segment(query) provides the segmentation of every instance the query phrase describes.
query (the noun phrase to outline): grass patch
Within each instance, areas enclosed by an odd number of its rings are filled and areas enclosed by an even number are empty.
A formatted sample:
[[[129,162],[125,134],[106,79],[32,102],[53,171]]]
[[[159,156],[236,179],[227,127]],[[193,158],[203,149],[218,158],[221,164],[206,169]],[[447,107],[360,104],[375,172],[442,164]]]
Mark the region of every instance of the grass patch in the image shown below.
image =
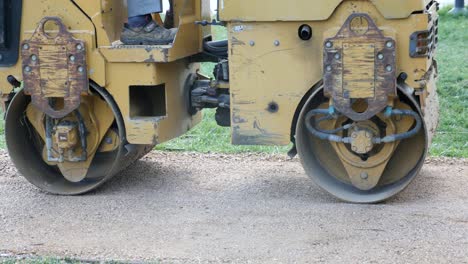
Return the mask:
[[[440,42],[438,48],[438,54],[437,58],[438,62],[440,75],[438,85],[438,90],[441,106],[441,117],[438,132],[430,151],[430,155],[437,156],[460,157],[468,158],[468,60],[468,17],[459,16],[455,17],[447,14],[451,7],[445,7],[440,12],[439,35]]]

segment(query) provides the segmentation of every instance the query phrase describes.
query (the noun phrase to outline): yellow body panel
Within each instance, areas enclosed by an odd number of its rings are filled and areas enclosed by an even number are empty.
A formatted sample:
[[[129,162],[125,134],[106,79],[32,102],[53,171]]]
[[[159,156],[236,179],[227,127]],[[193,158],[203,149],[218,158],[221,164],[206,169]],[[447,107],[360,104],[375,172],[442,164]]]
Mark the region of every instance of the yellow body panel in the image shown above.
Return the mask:
[[[328,19],[339,5],[347,0],[329,0],[325,1],[321,0],[283,1],[259,0],[220,0],[219,9],[221,20],[234,21],[311,21],[324,20]],[[397,19],[406,18],[416,11],[422,11],[430,0],[373,0],[371,1],[376,7],[380,14],[387,19]]]
[[[302,0],[289,5],[284,1],[250,0],[220,0],[220,18],[226,21],[229,35],[230,75],[233,144],[285,145],[290,143],[294,116],[301,101],[311,88],[320,83],[322,76],[322,49],[324,39],[334,36],[350,14],[357,12],[369,14],[385,35],[394,38],[397,44],[397,72],[406,72],[409,76],[407,82],[412,88],[425,90],[427,74],[432,62],[426,58],[409,58],[409,37],[413,32],[428,29],[429,14],[418,12],[424,10],[430,0],[387,0],[357,1],[341,0],[320,1]],[[45,16],[59,16],[74,36],[86,42],[88,73],[90,79],[111,92],[124,115],[129,142],[137,144],[154,144],[180,135],[198,122],[200,117],[193,118],[185,112],[187,103],[183,99],[183,84],[188,74],[197,71],[198,65],[189,66],[186,58],[202,51],[202,40],[209,30],[195,25],[193,21],[208,19],[210,14],[209,0],[175,0],[176,22],[180,29],[174,44],[170,46],[148,48],[143,46],[123,47],[117,43],[126,14],[126,8],[122,1],[54,0],[24,0],[21,31],[21,41],[30,38],[39,21]],[[137,120],[130,118],[129,85],[155,86],[165,84],[167,104],[166,116],[151,119]],[[9,74],[21,80],[21,66],[19,62],[15,67],[0,68],[0,80],[5,80]],[[310,41],[299,40],[296,29],[303,24],[311,25],[314,34]],[[3,81],[0,89],[4,95],[11,91],[11,87]],[[267,107],[273,102],[280,108],[273,113]]]
[[[233,139],[234,144],[286,145],[290,143],[294,117],[301,101],[310,89],[320,83],[323,75],[323,50],[324,40],[335,35],[349,16],[354,13],[367,13],[386,36],[396,40],[397,52],[397,73],[406,72],[409,76],[407,83],[412,87],[418,89],[426,88],[418,82],[424,78],[433,61],[426,58],[411,58],[409,52],[409,37],[414,32],[428,29],[429,14],[413,14],[401,19],[386,19],[373,2],[377,2],[382,10],[392,10],[393,1],[386,1],[387,6],[378,1],[343,1],[335,10],[332,17],[324,21],[314,21],[314,14],[310,15],[309,20],[283,22],[279,21],[261,22],[249,22],[250,17],[242,13],[244,9],[237,10],[237,1],[224,0],[224,11],[239,14],[239,16],[228,23],[230,63],[230,78]],[[307,42],[298,38],[298,28],[303,24],[309,24],[313,30],[313,38]],[[318,8],[318,1],[297,1],[297,6],[304,6],[310,2],[308,11],[319,10],[328,10],[330,2],[321,2],[325,8]],[[262,15],[277,14],[270,10],[254,13],[259,17],[251,17],[257,20],[274,19],[271,17],[262,19]],[[276,103],[279,107],[278,112],[272,114],[267,107],[271,103]],[[424,1],[408,1],[408,4],[419,3],[419,9],[423,8]],[[270,2],[270,8],[282,5],[280,1]],[[264,1],[254,1],[248,7],[254,7]],[[408,12],[411,8],[405,6],[400,9]],[[314,9],[312,3],[316,3]]]
[[[74,38],[82,40],[86,43],[88,74],[90,80],[107,89],[117,102],[125,121],[128,142],[134,144],[151,144],[160,143],[181,135],[186,132],[201,120],[200,115],[190,116],[187,111],[184,87],[187,76],[191,73],[195,73],[200,66],[197,64],[190,65],[185,58],[201,52],[203,37],[208,33],[209,27],[202,28],[194,24],[196,20],[210,19],[210,9],[209,0],[174,0],[174,8],[176,13],[175,24],[180,29],[173,45],[162,47],[153,47],[150,52],[146,46],[136,46],[120,48],[112,44],[119,41],[123,23],[126,19],[126,7],[124,1],[90,0],[24,0],[23,5],[20,41],[27,40],[31,37],[40,20],[46,16],[61,18]],[[166,107],[166,115],[152,118],[132,119],[130,115],[130,108],[129,87],[134,85],[151,86],[165,85]],[[12,91],[11,85],[5,82],[7,76],[12,75],[21,81],[22,77],[21,58],[14,67],[4,68],[0,67],[1,93],[6,95]]]

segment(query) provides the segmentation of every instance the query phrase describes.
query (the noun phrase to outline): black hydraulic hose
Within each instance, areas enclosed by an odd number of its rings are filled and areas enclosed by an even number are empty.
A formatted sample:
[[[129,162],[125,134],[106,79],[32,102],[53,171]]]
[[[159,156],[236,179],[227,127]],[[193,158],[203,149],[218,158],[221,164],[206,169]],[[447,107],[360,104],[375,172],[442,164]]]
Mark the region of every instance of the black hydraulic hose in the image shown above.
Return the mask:
[[[418,113],[415,112],[411,110],[405,110],[395,109],[391,111],[391,116],[397,115],[406,116],[410,116],[414,118],[416,122],[416,123],[415,127],[411,130],[407,132],[403,133],[390,135],[383,138],[373,138],[373,143],[377,144],[394,142],[409,138],[414,136],[421,130],[422,126],[422,120]]]
[[[228,41],[226,40],[221,40],[217,41],[212,41],[204,42],[210,45],[208,46],[217,47],[227,47],[228,45]]]
[[[342,137],[334,134],[335,133],[352,128],[353,124],[349,124],[334,130],[321,130],[315,127],[316,124],[324,121],[331,120],[334,118],[330,113],[330,110],[326,109],[313,109],[306,115],[305,120],[306,127],[310,133],[320,139],[334,142],[351,144],[353,139],[349,137]],[[398,134],[394,134],[387,136],[383,138],[376,137],[371,140],[375,144],[389,143],[394,142],[413,137],[421,130],[422,126],[422,120],[419,114],[411,110],[406,110],[394,109],[390,111],[387,111],[386,116],[388,117],[397,115],[404,116],[410,116],[414,118],[416,125],[410,131]],[[316,121],[314,117],[318,115],[328,115],[325,117],[321,118]]]
[[[320,115],[328,115],[330,114],[328,109],[316,109],[309,111],[305,118],[305,123],[307,128],[309,132],[320,139],[334,142],[343,143],[351,143],[351,138],[347,137],[343,137],[330,133],[316,129],[314,125],[313,124],[317,123],[313,119],[315,116]],[[327,119],[322,119],[323,122]]]
[[[203,43],[203,47],[204,51],[217,57],[227,58],[228,56],[228,41],[226,40],[223,40],[219,41],[207,41]]]

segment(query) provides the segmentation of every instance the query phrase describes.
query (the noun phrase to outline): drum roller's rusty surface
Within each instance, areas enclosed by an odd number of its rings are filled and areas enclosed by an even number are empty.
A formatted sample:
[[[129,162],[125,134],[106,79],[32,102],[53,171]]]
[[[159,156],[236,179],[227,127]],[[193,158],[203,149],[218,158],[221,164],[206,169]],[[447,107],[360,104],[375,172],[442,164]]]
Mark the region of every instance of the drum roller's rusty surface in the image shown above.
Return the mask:
[[[33,104],[38,108],[52,118],[62,118],[69,114],[80,106],[81,95],[87,93],[89,84],[87,73],[85,45],[83,41],[75,39],[58,17],[45,17],[40,22],[37,28],[31,38],[23,42],[21,46],[21,53],[23,68],[24,93],[31,96]],[[54,22],[58,29],[58,32],[52,31],[46,31],[46,24]],[[56,106],[52,105],[51,99],[60,99]],[[63,103],[59,102],[63,99]]]

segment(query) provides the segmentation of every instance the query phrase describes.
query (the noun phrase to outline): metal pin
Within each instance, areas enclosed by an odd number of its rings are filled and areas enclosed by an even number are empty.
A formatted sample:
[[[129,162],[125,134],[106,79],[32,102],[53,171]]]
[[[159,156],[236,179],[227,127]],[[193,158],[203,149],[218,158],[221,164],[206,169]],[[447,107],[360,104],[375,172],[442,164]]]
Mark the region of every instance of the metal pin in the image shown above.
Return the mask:
[[[329,64],[327,67],[326,65],[326,71],[330,72],[331,70],[332,72],[332,68]]]
[[[331,41],[327,41],[325,44],[326,47],[328,48],[332,48],[333,47],[333,43]]]
[[[275,46],[279,46],[280,45],[280,41],[276,40],[275,39],[274,44]]]
[[[393,48],[393,42],[392,41],[388,41],[386,44],[386,47],[389,48]]]
[[[78,69],[79,72],[82,73],[84,72],[84,68],[81,66],[79,66]]]
[[[36,55],[32,55],[31,58],[32,61],[37,61],[37,59],[38,59]]]
[[[33,69],[29,66],[27,66],[24,68],[25,72],[31,72],[32,70]]]
[[[369,176],[368,173],[364,172],[362,172],[360,176],[363,180],[367,180]]]
[[[73,55],[72,55],[69,57],[70,61],[74,62],[76,59],[77,58]]]
[[[334,57],[337,61],[338,60],[342,58],[341,57],[340,53],[336,53]]]
[[[250,46],[255,46],[255,41],[252,40],[249,42]]]
[[[79,50],[82,50],[83,48],[84,47],[80,44],[77,44],[76,48]]]
[[[383,60],[384,59],[384,55],[381,53],[380,52],[377,56],[377,57],[379,60]]]
[[[386,67],[386,71],[388,72],[392,72],[393,71],[393,67],[391,65],[387,65]]]
[[[29,43],[28,45],[27,43],[23,45],[23,49],[26,50],[28,50],[30,48]]]
[[[110,137],[109,137],[105,138],[106,145],[107,144],[112,144],[113,142],[112,138]]]

